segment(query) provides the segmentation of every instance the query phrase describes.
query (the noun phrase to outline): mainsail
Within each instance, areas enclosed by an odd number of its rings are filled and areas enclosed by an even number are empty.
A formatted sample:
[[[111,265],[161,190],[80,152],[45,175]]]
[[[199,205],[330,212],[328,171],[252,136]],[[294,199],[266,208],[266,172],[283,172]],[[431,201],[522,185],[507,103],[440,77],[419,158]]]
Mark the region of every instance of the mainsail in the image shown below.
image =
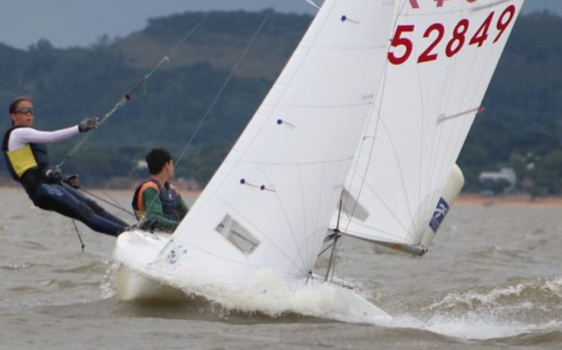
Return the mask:
[[[332,228],[337,227],[343,233],[413,254],[423,254],[426,248],[421,245],[425,231],[436,231],[437,219],[448,210],[449,204],[441,198],[446,182],[455,171],[454,166],[475,117],[482,109],[481,103],[524,0],[438,0],[434,1],[398,0],[395,6],[394,27],[384,75],[381,80],[373,111],[367,125],[344,189],[341,218],[337,223],[338,212],[332,219]]]
[[[225,160],[160,255],[158,260],[172,264],[181,262],[198,267],[223,281],[244,282],[260,270],[276,271],[282,278],[295,279],[306,277],[312,269],[319,252],[335,206],[338,201],[367,120],[373,107],[374,98],[382,93],[377,91],[389,44],[393,4],[387,0],[326,0],[289,62],[251,121]]]

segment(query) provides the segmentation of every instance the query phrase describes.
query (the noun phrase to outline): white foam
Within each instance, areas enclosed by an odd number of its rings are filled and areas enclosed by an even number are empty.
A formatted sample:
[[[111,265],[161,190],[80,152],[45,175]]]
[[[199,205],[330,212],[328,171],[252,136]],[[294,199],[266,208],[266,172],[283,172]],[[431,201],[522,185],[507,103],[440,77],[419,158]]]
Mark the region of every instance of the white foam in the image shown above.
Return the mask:
[[[535,323],[531,324],[514,321],[507,321],[498,319],[492,314],[486,314],[471,312],[458,316],[452,316],[444,314],[437,314],[426,320],[417,319],[410,316],[395,317],[387,326],[399,328],[414,328],[461,339],[472,340],[483,340],[513,337],[521,334],[532,333],[540,333],[552,331],[560,331],[562,327],[562,321],[549,321],[542,323]]]
[[[562,278],[557,277],[552,279],[540,279],[479,291],[453,292],[447,295],[441,300],[432,304],[420,311],[426,315],[425,319],[415,318],[410,315],[396,316],[393,320],[391,326],[413,328],[425,330],[440,334],[463,339],[476,339],[481,340],[511,337],[528,333],[537,333],[562,330],[562,324],[558,312],[552,303],[559,304],[559,299],[562,295]]]
[[[351,290],[329,283],[323,283],[318,280],[286,282],[273,271],[260,271],[247,283],[240,285],[225,282],[212,277],[217,274],[209,274],[204,267],[192,262],[186,263],[182,261],[172,264],[155,259],[163,247],[163,242],[151,237],[135,235],[126,235],[118,238],[115,259],[137,273],[156,281],[183,290],[186,295],[197,295],[219,304],[225,309],[247,313],[258,313],[274,317],[290,313],[354,323],[380,323],[390,318],[387,314],[370,303],[363,297]]]
[[[353,291],[334,284],[313,280],[306,281],[300,280],[289,282],[282,279],[276,272],[264,270],[256,274],[249,282],[242,285],[225,284],[212,278],[196,266],[169,265],[164,263],[160,265],[152,265],[144,271],[154,278],[181,289],[187,294],[195,294],[217,303],[227,309],[247,313],[258,313],[274,317],[278,317],[284,314],[292,313],[308,316],[335,320],[352,323],[362,323],[383,324],[391,317],[367,301],[361,296]]]

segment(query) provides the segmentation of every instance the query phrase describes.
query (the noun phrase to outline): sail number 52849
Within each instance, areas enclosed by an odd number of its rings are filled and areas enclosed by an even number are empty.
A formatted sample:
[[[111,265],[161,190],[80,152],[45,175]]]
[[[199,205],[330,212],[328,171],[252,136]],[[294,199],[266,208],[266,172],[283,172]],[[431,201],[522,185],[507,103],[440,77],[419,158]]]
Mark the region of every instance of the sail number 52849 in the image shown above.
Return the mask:
[[[454,56],[461,51],[466,44],[480,47],[488,40],[490,28],[494,22],[498,32],[493,41],[494,44],[501,38],[505,31],[514,20],[516,12],[515,6],[511,5],[505,9],[495,22],[495,12],[491,12],[469,40],[467,35],[470,27],[470,23],[468,19],[461,19],[454,28],[445,48],[445,55],[450,58]],[[416,30],[415,25],[398,25],[391,43],[391,48],[388,53],[388,59],[390,63],[397,65],[405,63],[411,56],[414,50],[414,44],[406,35]],[[445,26],[440,23],[434,23],[427,28],[422,36],[425,38],[435,38],[417,58],[417,63],[422,63],[437,60],[439,54],[435,48],[442,42],[445,37]]]

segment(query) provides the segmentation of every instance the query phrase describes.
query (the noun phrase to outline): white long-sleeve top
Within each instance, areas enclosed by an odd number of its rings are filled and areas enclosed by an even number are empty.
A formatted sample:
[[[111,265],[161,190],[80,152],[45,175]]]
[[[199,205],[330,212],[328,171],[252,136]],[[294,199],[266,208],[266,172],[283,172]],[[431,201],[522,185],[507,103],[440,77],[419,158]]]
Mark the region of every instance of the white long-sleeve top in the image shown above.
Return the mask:
[[[56,142],[64,140],[76,135],[80,132],[78,125],[54,131],[40,131],[30,127],[18,128],[11,132],[8,144],[8,151],[15,151],[29,144],[35,143],[36,144],[43,144]]]

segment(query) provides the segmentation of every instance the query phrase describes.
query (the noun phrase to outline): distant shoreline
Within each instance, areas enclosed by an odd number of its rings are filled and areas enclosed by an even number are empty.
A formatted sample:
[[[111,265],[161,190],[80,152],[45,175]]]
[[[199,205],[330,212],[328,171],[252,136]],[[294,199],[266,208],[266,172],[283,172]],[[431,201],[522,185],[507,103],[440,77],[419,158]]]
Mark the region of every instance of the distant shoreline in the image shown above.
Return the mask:
[[[458,199],[454,202],[453,206],[495,206],[518,207],[539,207],[562,208],[562,197],[539,197],[534,200],[528,195],[519,195],[497,196],[489,197],[471,194],[461,194]],[[101,188],[97,189],[88,189],[89,192],[99,192],[101,191],[115,194],[126,195],[133,195],[133,189],[106,189]],[[183,197],[191,203],[200,195],[201,191],[179,189]],[[21,191],[24,196],[25,192],[19,186],[0,186],[0,191]]]
[[[132,200],[134,189],[121,189],[87,188],[85,191],[93,193],[94,195],[103,196],[104,193],[119,197],[130,197]],[[199,196],[202,191],[194,190],[186,190],[179,188],[180,192],[183,198],[190,207]],[[0,185],[0,193],[7,191],[14,192],[21,192],[22,196],[27,197],[27,195],[23,189],[19,186],[6,186]]]
[[[453,206],[459,205],[482,206],[497,206],[520,207],[549,207],[553,208],[558,207],[562,207],[562,197],[540,197],[533,199],[527,195],[519,195],[497,196],[488,197],[477,195],[463,194],[456,200]]]

